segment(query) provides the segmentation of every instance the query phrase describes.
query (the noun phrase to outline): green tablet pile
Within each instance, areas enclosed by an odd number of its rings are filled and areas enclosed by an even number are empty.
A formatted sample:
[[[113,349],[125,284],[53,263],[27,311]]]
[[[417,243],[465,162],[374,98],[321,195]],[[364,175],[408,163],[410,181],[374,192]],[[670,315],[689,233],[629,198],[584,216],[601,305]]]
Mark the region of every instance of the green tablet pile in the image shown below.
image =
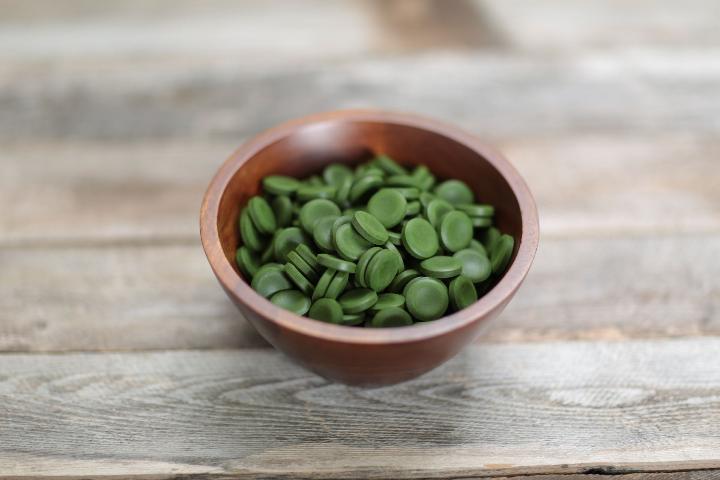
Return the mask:
[[[300,315],[327,322],[346,326],[389,327],[409,325],[417,321],[430,321],[469,306],[490,288],[507,267],[513,252],[514,238],[493,228],[494,206],[475,203],[474,192],[461,180],[449,180],[438,183],[427,167],[421,165],[409,171],[384,154],[353,170],[342,164],[328,165],[321,174],[302,180],[276,174],[263,179],[264,195],[251,198],[238,219],[242,245],[236,255],[238,267],[256,291],[276,305]]]

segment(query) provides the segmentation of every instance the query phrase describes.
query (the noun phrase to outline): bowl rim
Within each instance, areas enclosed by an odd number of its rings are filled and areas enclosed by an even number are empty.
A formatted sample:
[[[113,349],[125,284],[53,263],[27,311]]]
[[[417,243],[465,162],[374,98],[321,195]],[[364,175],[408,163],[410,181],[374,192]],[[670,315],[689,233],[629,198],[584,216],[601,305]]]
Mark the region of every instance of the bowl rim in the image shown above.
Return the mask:
[[[533,197],[521,175],[502,154],[463,129],[446,123],[414,114],[372,109],[352,109],[331,111],[313,114],[279,124],[256,135],[237,148],[221,166],[211,181],[204,196],[200,214],[200,232],[203,248],[213,271],[225,290],[232,293],[244,306],[278,327],[302,335],[339,343],[373,345],[400,344],[418,342],[460,329],[480,320],[501,306],[513,296],[526,276],[534,258],[539,240],[539,228],[537,208]],[[502,279],[489,291],[470,307],[433,321],[416,323],[410,326],[376,329],[368,329],[329,324],[295,314],[276,306],[253,290],[234,269],[224,254],[217,225],[220,202],[232,177],[248,160],[265,148],[300,128],[310,125],[337,121],[344,122],[368,122],[397,124],[430,131],[446,137],[475,151],[493,166],[507,182],[516,198],[520,209],[522,231],[517,253]]]

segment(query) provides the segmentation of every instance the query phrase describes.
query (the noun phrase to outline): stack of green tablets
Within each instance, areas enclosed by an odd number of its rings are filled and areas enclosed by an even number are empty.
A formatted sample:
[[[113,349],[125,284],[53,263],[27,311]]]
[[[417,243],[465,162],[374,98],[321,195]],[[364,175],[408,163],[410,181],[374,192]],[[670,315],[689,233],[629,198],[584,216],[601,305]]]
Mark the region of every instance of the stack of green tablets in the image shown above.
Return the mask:
[[[461,180],[448,180],[438,183],[428,168],[422,165],[409,170],[382,154],[352,170],[344,164],[330,164],[322,173],[303,180],[277,175],[265,177],[262,184],[265,195],[252,197],[238,218],[242,244],[235,255],[239,269],[257,292],[282,308],[322,321],[346,326],[392,327],[433,320],[473,304],[506,270],[514,249],[514,238],[493,228],[494,206],[476,203],[472,190]]]

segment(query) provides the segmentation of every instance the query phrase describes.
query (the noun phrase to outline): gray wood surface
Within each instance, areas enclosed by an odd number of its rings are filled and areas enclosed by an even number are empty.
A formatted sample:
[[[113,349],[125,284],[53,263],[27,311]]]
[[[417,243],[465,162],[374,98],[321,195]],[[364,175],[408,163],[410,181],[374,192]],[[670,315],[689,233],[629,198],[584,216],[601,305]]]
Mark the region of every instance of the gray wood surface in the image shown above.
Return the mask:
[[[456,478],[515,474],[625,471],[632,472],[720,468],[716,455],[720,445],[717,425],[720,413],[720,340],[714,338],[677,340],[490,345],[472,347],[445,366],[417,380],[389,388],[357,389],[329,383],[295,366],[272,350],[202,352],[46,355],[4,354],[0,379],[0,472],[7,477],[27,475],[76,477],[142,474],[165,479],[181,474],[235,474],[243,478],[297,478],[307,476],[327,478]]]
[[[690,56],[672,52],[636,58],[625,53],[584,53],[566,56],[540,56],[522,53],[476,52],[442,52],[373,58],[327,65],[268,70],[260,74],[254,64],[203,63],[190,70],[185,62],[161,63],[150,68],[139,62],[120,63],[114,68],[88,75],[87,68],[69,68],[47,78],[24,65],[17,71],[11,69],[14,88],[3,91],[0,140],[78,138],[114,141],[172,137],[238,139],[289,118],[317,111],[354,107],[373,107],[413,111],[458,123],[484,136],[526,136],[584,132],[618,134],[633,131],[637,134],[691,133],[713,135],[720,131],[720,121],[716,115],[720,105],[715,86],[720,82],[717,50],[697,50]]]
[[[586,480],[589,478],[603,478],[603,476],[611,476],[616,480],[708,480],[720,478],[720,470],[709,469],[695,470],[683,470],[663,472],[648,472],[632,473],[634,469],[621,468],[621,469],[601,467],[590,467],[585,470],[586,473],[576,474],[554,474],[522,475],[498,477],[484,477],[487,478],[494,478],[498,480],[522,479],[545,480]],[[460,478],[454,480],[465,480]]]
[[[0,350],[21,351],[119,350],[255,347],[267,345],[241,317],[220,289],[196,240],[186,245],[169,244],[0,249]],[[720,334],[720,234],[699,234],[693,235],[584,238],[545,238],[541,243],[535,264],[526,282],[503,315],[489,324],[480,342],[539,341],[563,339],[615,339],[709,335]]]
[[[231,141],[170,140],[166,141],[107,143],[78,141],[10,144],[0,152],[0,245],[83,245],[89,242],[112,243],[133,241],[188,242],[197,238],[199,209],[203,193],[215,170],[243,139]],[[576,135],[493,138],[477,132],[504,151],[525,177],[537,199],[543,236],[720,232],[720,174],[716,170],[720,151],[720,141],[711,137],[674,133],[659,137],[647,135]]]

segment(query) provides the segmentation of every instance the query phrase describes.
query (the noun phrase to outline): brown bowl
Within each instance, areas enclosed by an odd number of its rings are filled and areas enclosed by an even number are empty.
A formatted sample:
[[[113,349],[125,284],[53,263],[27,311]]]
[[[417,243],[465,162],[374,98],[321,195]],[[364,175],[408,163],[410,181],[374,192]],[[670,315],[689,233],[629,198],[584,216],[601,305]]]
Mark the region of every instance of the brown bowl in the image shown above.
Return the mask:
[[[460,349],[475,339],[482,324],[499,314],[511,299],[528,272],[538,244],[539,227],[535,202],[523,179],[504,157],[471,135],[455,127],[413,115],[375,111],[338,111],[314,115],[280,125],[255,137],[236,150],[218,171],[207,190],[201,210],[200,226],[203,247],[213,270],[227,294],[250,322],[267,341],[305,367],[327,378],[355,385],[386,385],[414,378],[438,366],[458,353]],[[234,258],[239,239],[237,220],[240,209],[250,197],[259,193],[262,178],[273,173],[305,178],[332,162],[356,163],[368,159],[374,151],[386,153],[403,165],[424,163],[440,178],[460,178],[474,190],[479,200],[496,206],[496,224],[501,230],[514,236],[516,243],[513,259],[507,271],[495,286],[470,307],[437,320],[405,327],[378,329],[338,326],[299,316],[276,306],[252,290],[239,273]]]

